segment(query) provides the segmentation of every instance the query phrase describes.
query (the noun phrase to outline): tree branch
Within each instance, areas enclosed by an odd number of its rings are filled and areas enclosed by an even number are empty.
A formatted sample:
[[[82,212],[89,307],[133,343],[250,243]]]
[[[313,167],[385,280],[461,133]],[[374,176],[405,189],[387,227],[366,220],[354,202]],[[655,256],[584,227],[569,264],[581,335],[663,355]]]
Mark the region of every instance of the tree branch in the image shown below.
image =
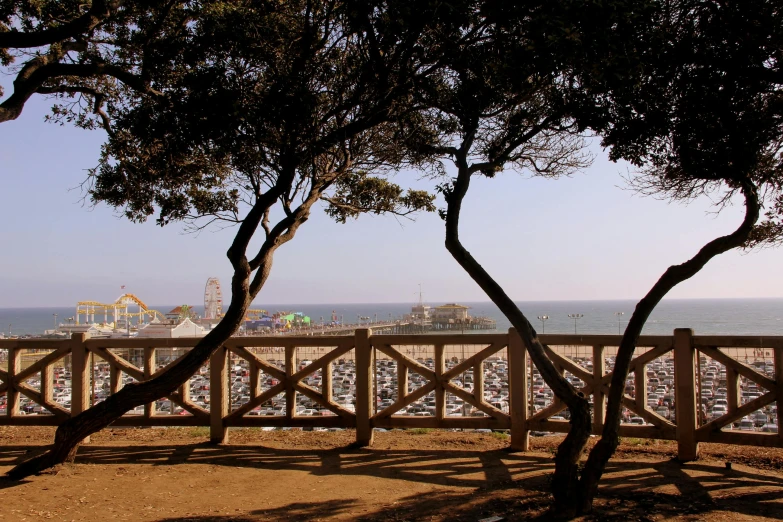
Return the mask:
[[[0,33],[0,49],[18,48],[31,48],[54,44],[58,42],[79,36],[92,30],[104,21],[112,16],[125,1],[121,0],[106,1],[102,0],[93,0],[89,10],[84,14],[73,20],[55,28],[31,32],[8,31]]]

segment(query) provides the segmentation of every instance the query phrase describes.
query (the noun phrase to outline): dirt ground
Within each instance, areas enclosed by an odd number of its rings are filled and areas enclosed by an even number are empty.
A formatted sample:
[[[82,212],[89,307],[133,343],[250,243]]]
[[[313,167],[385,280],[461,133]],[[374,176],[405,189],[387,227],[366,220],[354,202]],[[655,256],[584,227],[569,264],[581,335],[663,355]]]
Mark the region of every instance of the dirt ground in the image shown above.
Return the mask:
[[[376,433],[372,449],[352,449],[353,432],[260,431],[256,429],[232,430],[230,445],[209,446],[206,428],[176,429],[118,429],[101,431],[79,450],[77,462],[21,482],[0,479],[0,521],[80,520],[177,521],[239,521],[392,520],[462,521],[547,519],[548,477],[553,468],[552,455],[559,438],[533,438],[531,453],[508,452],[504,435],[416,430]],[[675,445],[667,442],[626,439],[604,476],[594,514],[584,520],[744,520],[783,520],[783,449],[743,448],[703,444],[701,460],[683,465],[673,460]],[[43,449],[53,436],[50,428],[0,427],[0,473],[5,473],[13,464]]]

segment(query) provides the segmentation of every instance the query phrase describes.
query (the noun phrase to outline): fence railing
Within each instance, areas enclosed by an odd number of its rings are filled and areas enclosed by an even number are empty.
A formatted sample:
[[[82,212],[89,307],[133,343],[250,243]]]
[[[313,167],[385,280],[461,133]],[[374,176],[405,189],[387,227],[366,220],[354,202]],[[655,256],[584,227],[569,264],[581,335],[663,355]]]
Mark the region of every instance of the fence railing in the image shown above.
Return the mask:
[[[375,428],[510,429],[512,449],[527,450],[530,433],[569,431],[566,407],[552,395],[525,354],[522,341],[513,329],[506,334],[372,335],[371,329],[360,329],[350,336],[312,337],[235,337],[215,352],[208,364],[172,394],[116,420],[114,426],[209,426],[213,442],[226,442],[230,427],[356,428],[357,442],[370,445]],[[783,337],[694,336],[691,330],[679,329],[671,336],[641,336],[623,396],[624,422],[620,429],[620,436],[676,440],[682,460],[695,459],[700,442],[783,447],[777,403],[783,381]],[[82,333],[65,340],[0,340],[0,425],[57,425],[121,389],[128,382],[148,380],[160,374],[199,341],[194,338],[158,339],[89,339]],[[561,373],[593,402],[593,433],[601,434],[614,357],[621,336],[542,335],[549,357]]]

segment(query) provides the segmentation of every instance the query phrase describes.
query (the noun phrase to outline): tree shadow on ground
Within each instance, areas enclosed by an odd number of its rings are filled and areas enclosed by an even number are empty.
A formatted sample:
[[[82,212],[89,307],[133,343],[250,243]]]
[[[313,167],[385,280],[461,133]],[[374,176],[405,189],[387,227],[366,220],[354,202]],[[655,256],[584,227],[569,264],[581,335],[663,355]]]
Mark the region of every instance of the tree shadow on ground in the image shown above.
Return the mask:
[[[365,521],[396,520],[477,520],[497,515],[506,520],[548,519],[549,477],[554,467],[550,455],[504,451],[358,449],[342,448],[323,450],[287,450],[245,445],[216,446],[202,443],[146,446],[113,446],[85,445],[79,449],[77,463],[112,465],[144,464],[153,465],[201,464],[226,467],[239,467],[270,471],[293,470],[326,477],[335,475],[394,479],[468,489],[452,492],[434,492],[406,497],[382,506],[375,506],[372,513],[353,514],[357,499],[337,499],[324,502],[299,502],[282,507],[251,511],[238,515],[170,518],[170,522],[180,521],[309,520],[338,515],[344,519]],[[610,461],[601,484],[594,514],[586,520],[650,520],[685,515],[698,519],[723,511],[783,520],[782,477],[745,467],[732,469],[701,462],[682,464],[676,461],[640,460]],[[12,465],[32,455],[26,447],[0,447],[0,465]],[[0,488],[8,487],[5,480],[0,482]]]

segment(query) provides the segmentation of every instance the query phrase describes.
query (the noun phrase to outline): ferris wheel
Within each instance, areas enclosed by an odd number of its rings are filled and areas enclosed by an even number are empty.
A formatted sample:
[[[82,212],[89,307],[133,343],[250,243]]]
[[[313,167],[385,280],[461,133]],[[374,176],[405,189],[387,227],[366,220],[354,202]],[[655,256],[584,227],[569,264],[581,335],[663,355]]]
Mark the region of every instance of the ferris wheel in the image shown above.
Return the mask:
[[[205,313],[204,319],[217,319],[222,312],[222,294],[219,279],[214,277],[208,279],[205,289],[204,303]]]

